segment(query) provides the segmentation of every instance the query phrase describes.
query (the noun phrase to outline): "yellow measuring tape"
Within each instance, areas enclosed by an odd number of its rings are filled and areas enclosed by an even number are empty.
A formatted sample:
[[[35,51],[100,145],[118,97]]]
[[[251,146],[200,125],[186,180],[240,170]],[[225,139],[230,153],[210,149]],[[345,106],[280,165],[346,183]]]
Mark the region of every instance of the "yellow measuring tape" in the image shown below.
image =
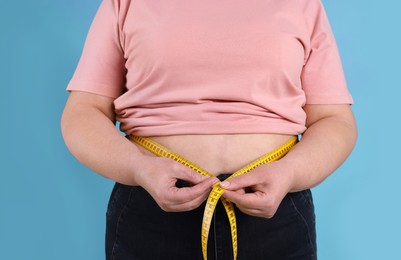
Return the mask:
[[[226,211],[229,220],[231,232],[233,250],[234,260],[237,258],[237,233],[235,212],[233,204],[222,196],[225,190],[219,185],[220,181],[213,185],[207,201],[203,217],[201,237],[203,259],[207,260],[207,244],[210,227],[214,211],[220,198]],[[202,175],[210,177],[214,176],[194,163],[187,160],[178,154],[148,138],[129,135],[128,139],[136,143],[156,155],[174,160],[188,167]],[[283,157],[297,142],[297,137],[294,137],[273,151],[262,156],[234,173],[225,180],[227,180],[246,173],[261,165],[275,161]]]

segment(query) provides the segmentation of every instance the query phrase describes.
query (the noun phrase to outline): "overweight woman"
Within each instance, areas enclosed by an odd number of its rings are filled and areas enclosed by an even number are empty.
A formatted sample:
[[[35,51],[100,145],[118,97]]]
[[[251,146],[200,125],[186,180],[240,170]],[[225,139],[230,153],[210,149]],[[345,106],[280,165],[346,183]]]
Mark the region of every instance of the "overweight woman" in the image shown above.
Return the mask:
[[[357,136],[354,118],[350,106],[354,102],[348,90],[334,36],[320,0],[266,0],[244,1],[240,0],[204,1],[187,0],[157,1],[103,0],[90,28],[80,61],[67,89],[70,93],[62,118],[62,132],[67,146],[77,159],[99,174],[115,182],[106,213],[106,259],[316,259],[316,237],[314,207],[310,189],[320,183],[341,165],[353,149]],[[115,127],[118,120],[122,133]]]

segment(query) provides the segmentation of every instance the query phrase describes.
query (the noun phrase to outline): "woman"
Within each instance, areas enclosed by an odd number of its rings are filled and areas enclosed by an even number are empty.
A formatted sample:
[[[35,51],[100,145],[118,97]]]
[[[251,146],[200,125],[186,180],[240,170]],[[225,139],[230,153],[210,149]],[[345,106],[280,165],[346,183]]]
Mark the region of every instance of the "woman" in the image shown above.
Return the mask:
[[[205,202],[214,184],[225,189],[223,197],[235,204],[235,211],[237,219],[238,259],[316,259],[316,245],[314,212],[310,189],[328,177],[349,155],[356,141],[356,126],[350,106],[353,102],[347,88],[336,44],[327,18],[320,0],[241,1],[156,1],[103,0],[89,32],[80,62],[68,87],[71,92],[62,117],[62,131],[67,146],[80,161],[101,175],[116,182],[107,211],[106,249],[107,259],[202,259],[201,244],[201,228]],[[214,214],[207,243],[207,259],[234,259],[229,223],[220,202]],[[120,129],[128,135],[146,137],[166,147],[210,173],[212,177],[202,176],[189,167],[170,159],[157,156],[121,135],[114,125],[117,120],[121,123]],[[298,135],[302,135],[301,140],[280,160],[258,166],[249,172],[218,184],[218,179],[222,180],[239,169]]]

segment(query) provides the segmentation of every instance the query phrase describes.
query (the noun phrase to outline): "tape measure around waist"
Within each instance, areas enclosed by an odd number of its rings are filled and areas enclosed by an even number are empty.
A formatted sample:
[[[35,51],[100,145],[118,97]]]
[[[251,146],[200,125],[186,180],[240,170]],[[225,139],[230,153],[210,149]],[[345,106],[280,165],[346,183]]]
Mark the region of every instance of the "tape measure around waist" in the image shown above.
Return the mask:
[[[222,196],[225,190],[218,184],[221,182],[216,182],[213,186],[206,203],[202,222],[201,241],[203,258],[207,260],[207,245],[209,232],[211,223],[215,209],[219,200],[221,200],[228,217],[230,225],[234,260],[237,258],[237,233],[235,212],[233,204]],[[152,140],[145,137],[140,137],[132,135],[128,135],[128,139],[132,141],[156,155],[174,160],[186,166],[202,175],[210,177],[214,176],[194,163],[187,160],[178,154]],[[297,142],[297,137],[293,137],[285,143],[273,151],[268,153],[248,164],[244,167],[234,173],[225,180],[227,180],[246,173],[261,165],[269,163],[281,159]]]

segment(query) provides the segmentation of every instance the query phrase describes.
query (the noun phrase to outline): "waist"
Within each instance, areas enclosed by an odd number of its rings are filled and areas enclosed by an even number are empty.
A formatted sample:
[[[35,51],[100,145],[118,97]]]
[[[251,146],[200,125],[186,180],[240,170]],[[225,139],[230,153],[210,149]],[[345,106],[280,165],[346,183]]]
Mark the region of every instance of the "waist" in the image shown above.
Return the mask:
[[[155,136],[149,138],[179,154],[188,160],[193,162],[210,173],[217,176],[222,173],[234,172],[263,155],[273,150],[287,141],[293,136],[289,135],[271,134],[232,134],[228,135],[185,135],[163,136]],[[143,148],[138,146],[143,153],[152,156],[156,156]]]

